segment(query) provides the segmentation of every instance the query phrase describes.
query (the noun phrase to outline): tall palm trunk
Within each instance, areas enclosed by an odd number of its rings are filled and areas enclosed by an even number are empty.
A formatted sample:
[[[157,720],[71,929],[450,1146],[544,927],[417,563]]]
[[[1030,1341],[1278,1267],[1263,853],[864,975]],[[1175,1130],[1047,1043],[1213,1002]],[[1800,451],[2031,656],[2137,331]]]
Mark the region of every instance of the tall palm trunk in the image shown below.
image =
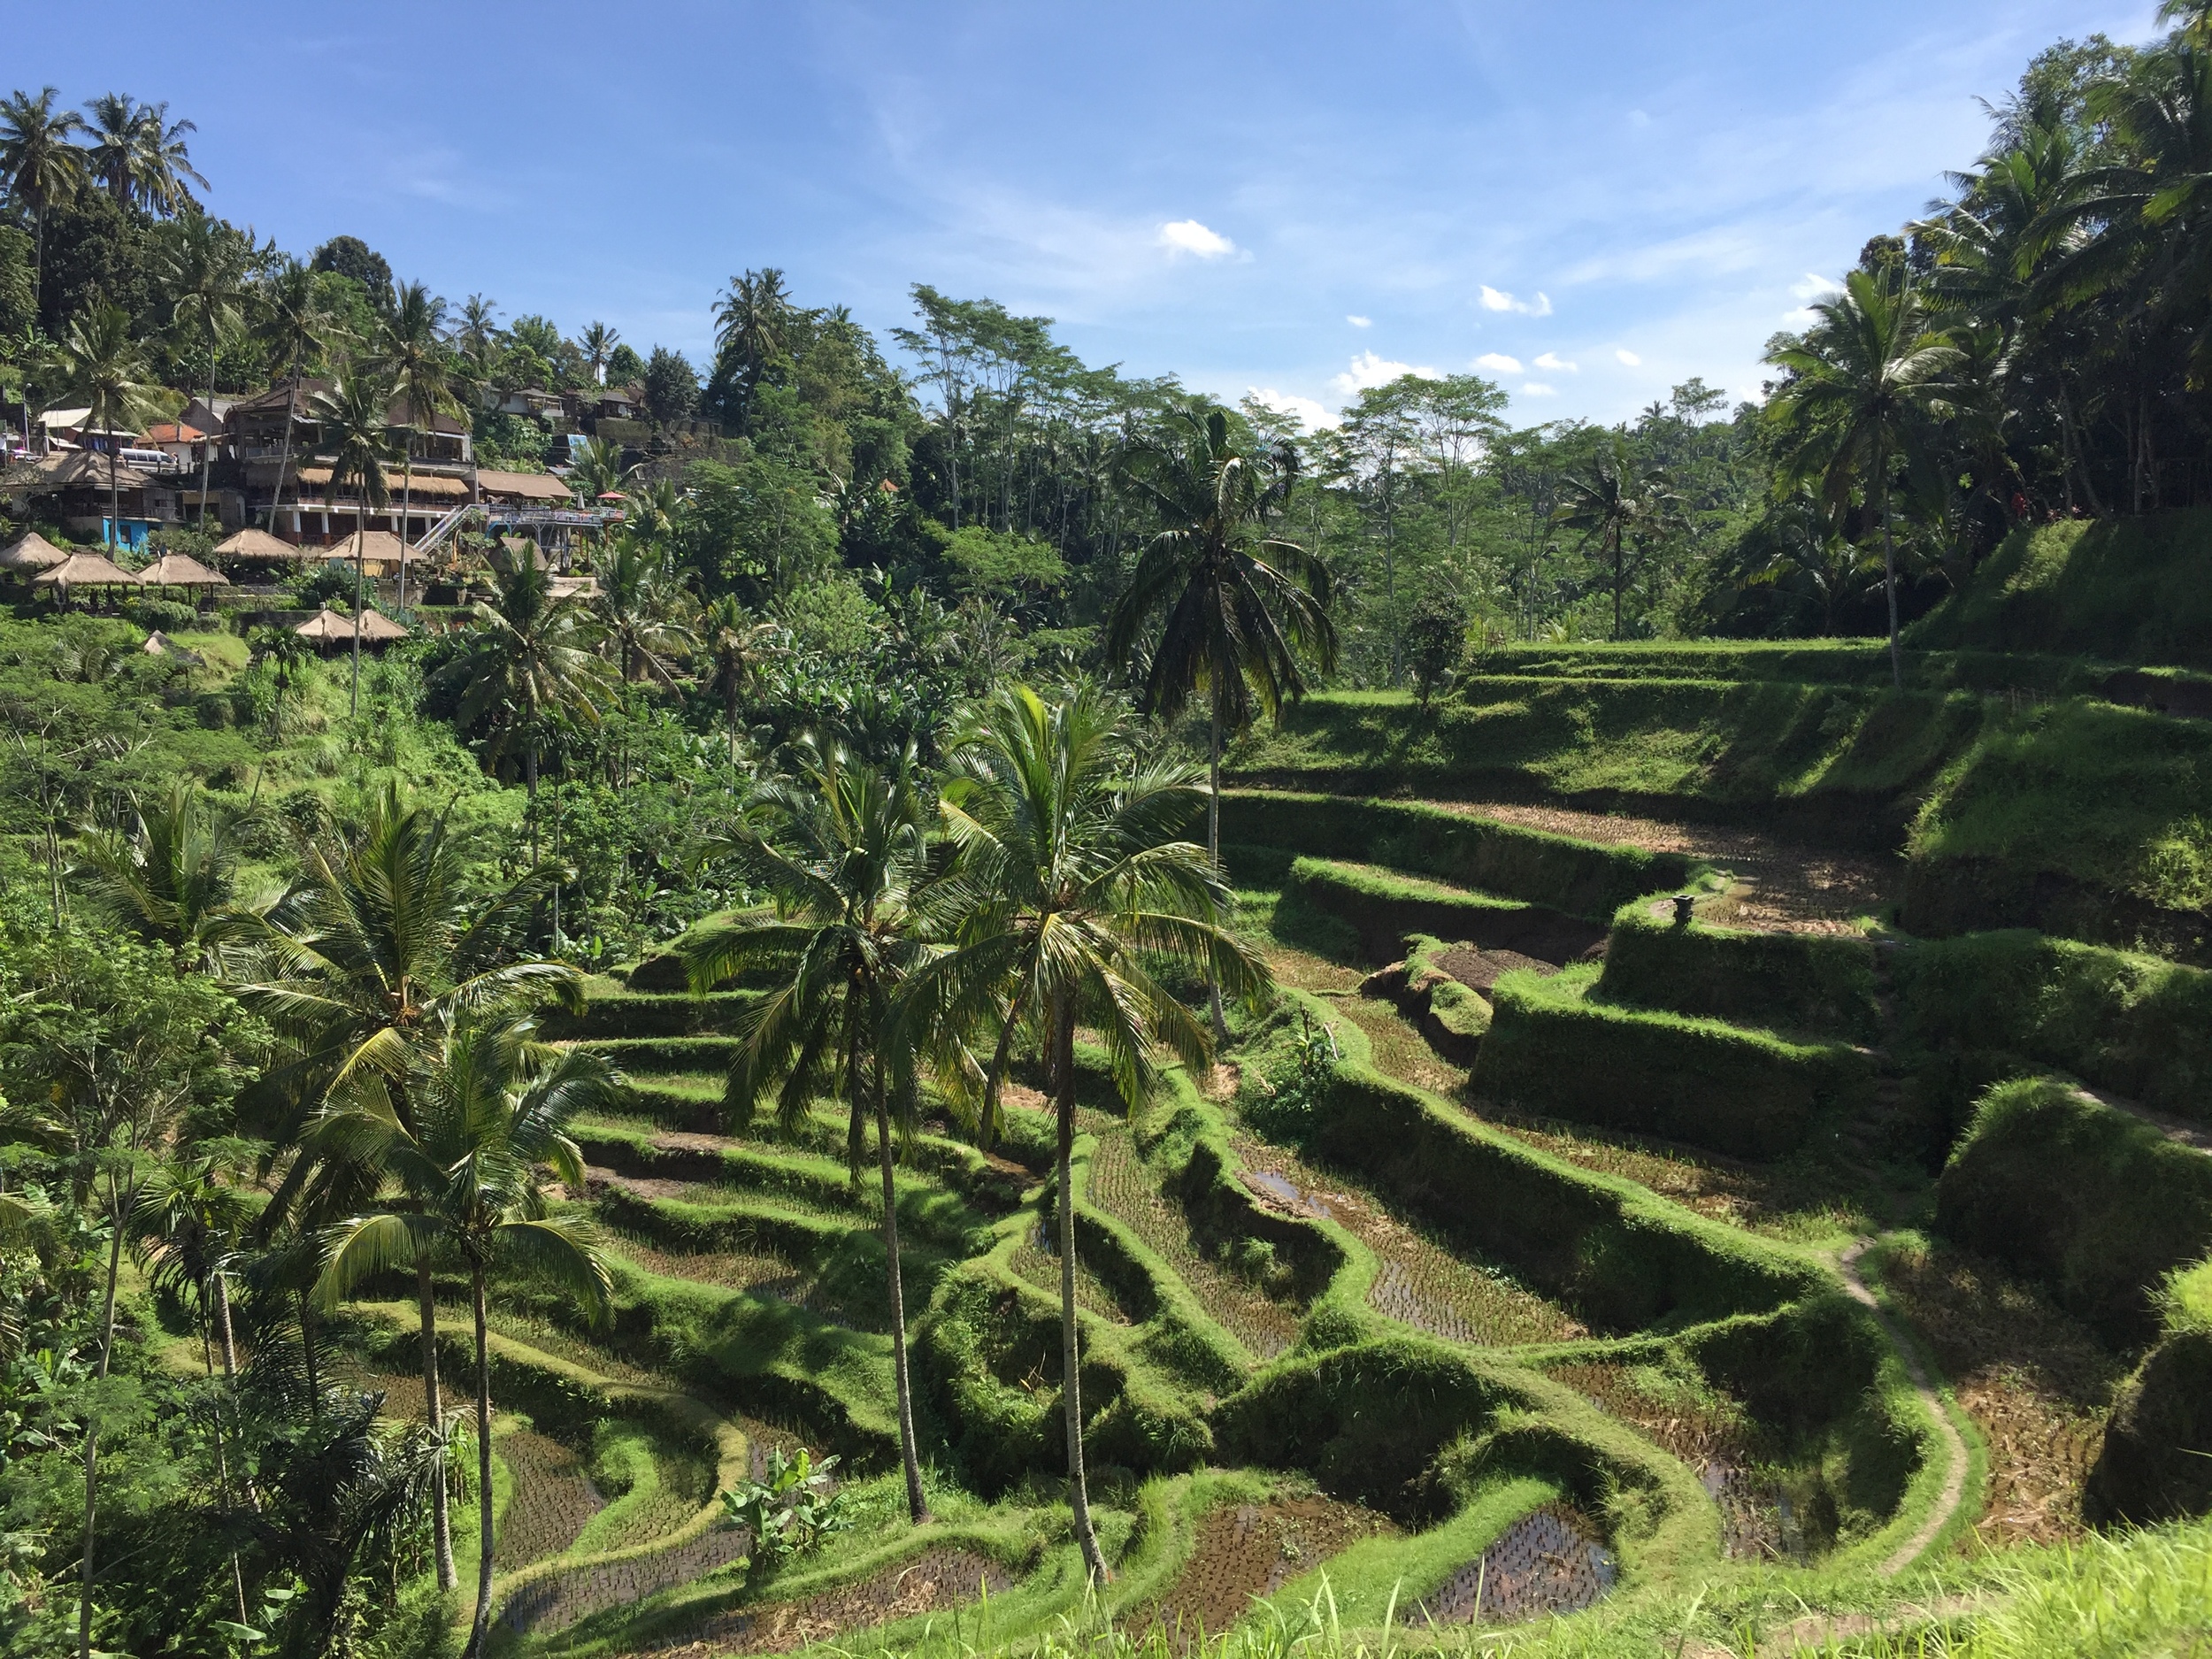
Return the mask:
[[[396,608],[403,611],[406,609],[410,517],[411,495],[411,441],[404,458],[402,512],[399,520],[401,555]]]
[[[361,660],[363,611],[365,589],[365,492],[364,490],[360,511],[357,511],[356,557],[357,577],[355,592],[351,654],[351,685],[349,697],[349,715],[357,715]]]
[[[219,1502],[227,1511],[230,1502],[230,1485],[222,1410],[219,1404],[213,1416],[214,1439]],[[238,1552],[234,1548],[229,1553],[235,1609],[239,1624],[249,1624],[249,1615],[243,1586],[242,1564]],[[207,1327],[211,1321],[204,1286],[202,1301],[204,1369],[211,1379],[213,1368],[209,1351]]]
[[[902,1462],[910,1520],[918,1526],[930,1518],[918,1467],[903,1305],[902,1280],[896,1211],[890,1125],[880,1062],[872,1068],[879,1170],[882,1192],[896,1394]]]
[[[1879,494],[1879,512],[1882,528],[1889,632],[1889,650],[1894,689],[1903,690],[1895,557],[1890,509],[1890,492],[1886,454],[1878,445],[1877,458]]]
[[[1217,701],[1210,706],[1210,788],[1208,801],[1208,853],[1217,868],[1220,860],[1219,816],[1221,755],[1222,751],[1220,711]],[[1217,977],[1210,967],[1208,975],[1210,1018],[1217,1046],[1226,1044],[1227,1035]]]
[[[418,1256],[417,1267],[423,1378],[426,1392],[426,1417],[432,1431],[442,1442],[443,1423],[437,1352],[434,1295],[428,1253]],[[432,1498],[436,1582],[441,1592],[453,1590],[458,1580],[453,1555],[445,1459],[442,1452],[433,1469]]]
[[[108,435],[108,449],[107,454],[110,491],[110,511],[107,521],[107,547],[108,556],[111,560],[116,551],[116,535],[117,521],[119,516],[119,489],[115,444],[111,431]]]
[[[300,381],[299,366],[296,360],[288,382],[288,399],[284,428],[280,449],[279,471],[273,485],[269,526],[272,534],[276,534],[283,489],[288,470],[295,413]]]
[[[204,529],[208,506],[208,494],[211,481],[213,437],[211,431],[202,438],[203,466],[199,522],[200,527]],[[217,342],[214,328],[210,326],[210,372],[208,380],[207,411],[211,420],[213,417],[212,403],[215,395]]]
[[[494,1533],[495,1509],[493,1498],[490,1396],[486,1303],[486,1276],[483,1263],[471,1259],[476,1364],[476,1418],[479,1471],[480,1551],[478,1594],[472,1628],[463,1659],[481,1659],[488,1636],[494,1571]]]
[[[236,1347],[226,1276],[219,1271],[213,1277],[213,1302],[214,1322],[219,1340],[227,1392],[230,1396],[229,1402],[234,1411],[237,1368]],[[250,1475],[242,1473],[242,1486],[250,1508],[257,1514],[261,1510],[258,1495]]]
[[[96,1417],[86,1424],[82,1463],[85,1493],[79,1593],[78,1645],[80,1659],[91,1659],[91,1624],[96,1570],[96,1460],[99,1432]],[[110,1215],[111,1236],[103,1304],[99,1353],[95,1379],[104,1383],[110,1371],[119,1261],[125,1232],[124,1221],[129,1207],[110,1175]]]
[[[1084,1457],[1076,1294],[1076,1242],[1071,1179],[1071,1151],[1074,1131],[1075,1088],[1073,1054],[1074,1010],[1071,999],[1058,998],[1053,1014],[1053,1079],[1056,1098],[1056,1142],[1057,1231],[1061,1267],[1063,1397],[1072,1525],[1091,1582],[1102,1586],[1110,1577],[1096,1536],[1088,1507]]]

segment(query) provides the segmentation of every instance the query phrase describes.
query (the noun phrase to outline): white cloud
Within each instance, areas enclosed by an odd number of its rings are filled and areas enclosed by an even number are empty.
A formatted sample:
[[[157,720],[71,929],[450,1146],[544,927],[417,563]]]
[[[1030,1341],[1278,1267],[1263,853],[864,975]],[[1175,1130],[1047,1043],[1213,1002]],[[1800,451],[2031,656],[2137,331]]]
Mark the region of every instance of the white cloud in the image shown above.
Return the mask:
[[[1340,424],[1340,418],[1315,399],[1268,388],[1247,388],[1247,396],[1281,413],[1293,417],[1309,430],[1336,426]]]
[[[1348,314],[1345,319],[1348,324],[1356,328],[1365,329],[1372,326],[1372,319],[1368,317],[1356,314]]]
[[[1551,385],[1537,381],[1528,381],[1522,386],[1522,392],[1526,395],[1540,396],[1556,396],[1556,388]]]
[[[1842,291],[1842,283],[1817,273],[1808,273],[1798,281],[1791,285],[1790,292],[1800,300],[1810,302],[1829,294]]]
[[[1532,367],[1555,373],[1578,373],[1578,365],[1573,362],[1562,359],[1554,352],[1548,351],[1534,358]]]
[[[1547,296],[1540,290],[1533,302],[1519,300],[1513,295],[1483,284],[1480,288],[1480,303],[1486,310],[1501,312],[1513,312],[1537,317],[1548,316],[1552,311],[1552,305]]]
[[[1236,244],[1194,219],[1162,224],[1157,232],[1157,243],[1173,256],[1188,253],[1202,259],[1213,259],[1227,257],[1237,252]]]
[[[1640,366],[1642,359],[1637,353],[1625,348],[1617,349],[1614,354],[1617,361],[1624,365],[1632,367]]]
[[[1363,390],[1385,385],[1409,373],[1431,380],[1444,378],[1437,368],[1382,358],[1370,349],[1351,358],[1347,372],[1333,378],[1331,387],[1341,396],[1351,399]]]
[[[1474,366],[1501,374],[1517,374],[1522,373],[1523,365],[1518,359],[1505,354],[1493,352],[1485,354],[1474,360]]]

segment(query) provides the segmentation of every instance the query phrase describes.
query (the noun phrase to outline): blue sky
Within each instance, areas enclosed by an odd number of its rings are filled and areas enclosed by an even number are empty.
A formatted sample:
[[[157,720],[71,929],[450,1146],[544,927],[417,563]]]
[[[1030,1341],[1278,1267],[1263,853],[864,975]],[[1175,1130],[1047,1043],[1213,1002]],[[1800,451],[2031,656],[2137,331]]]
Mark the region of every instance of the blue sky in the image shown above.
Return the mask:
[[[1620,419],[1693,374],[1738,396],[1756,392],[1761,347],[1874,234],[1909,219],[1980,150],[1987,122],[1975,99],[2004,96],[2033,51],[2062,35],[2148,36],[2154,0],[1684,0],[1684,4],[534,4],[165,5],[36,6],[14,0],[4,24],[9,83],[165,100],[200,125],[193,150],[217,210],[300,251],[349,232],[450,298],[487,293],[508,317],[540,311],[571,332],[600,318],[641,349],[659,342],[705,357],[712,297],[738,269],[780,265],[803,303],[844,303],[877,330],[907,320],[911,282],[1048,316],[1083,357],[1234,397],[1254,388],[1316,418],[1402,368],[1488,373],[1512,393],[1515,419]]]

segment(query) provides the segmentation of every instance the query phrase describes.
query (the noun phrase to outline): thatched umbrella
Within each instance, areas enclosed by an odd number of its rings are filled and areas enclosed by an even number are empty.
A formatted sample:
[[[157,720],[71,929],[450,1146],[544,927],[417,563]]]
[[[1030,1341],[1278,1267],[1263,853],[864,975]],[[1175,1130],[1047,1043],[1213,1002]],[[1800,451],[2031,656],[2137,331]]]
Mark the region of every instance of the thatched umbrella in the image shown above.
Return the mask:
[[[137,580],[143,588],[206,588],[230,585],[227,578],[210,569],[186,555],[173,552],[165,555],[139,572]]]
[[[70,556],[54,546],[35,532],[30,532],[0,552],[0,570],[26,574],[54,567],[65,562]]]
[[[325,557],[322,549],[303,548],[287,542],[259,527],[246,527],[219,543],[212,551],[217,557],[247,563],[294,564],[320,560]]]
[[[72,588],[88,586],[136,586],[137,579],[100,554],[80,552],[68,556],[63,562],[32,578],[34,586],[53,586],[65,600]]]
[[[356,637],[356,618],[340,615],[326,606],[313,618],[296,627],[295,633],[319,644],[349,643]],[[408,630],[371,608],[359,614],[359,636],[364,643],[384,643],[408,637]]]

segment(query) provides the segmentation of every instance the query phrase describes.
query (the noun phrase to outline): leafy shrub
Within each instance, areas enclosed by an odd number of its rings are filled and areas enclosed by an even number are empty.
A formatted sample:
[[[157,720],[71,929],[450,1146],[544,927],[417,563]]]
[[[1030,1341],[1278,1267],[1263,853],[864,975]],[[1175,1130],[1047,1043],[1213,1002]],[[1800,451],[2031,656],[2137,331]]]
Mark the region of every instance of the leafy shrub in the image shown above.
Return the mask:
[[[170,634],[200,626],[199,614],[193,605],[175,601],[149,598],[134,602],[124,612],[128,619],[142,628]]]
[[[768,1568],[790,1556],[810,1552],[849,1527],[842,1490],[833,1486],[831,1474],[840,1459],[833,1455],[816,1463],[803,1446],[793,1458],[776,1447],[766,1455],[766,1480],[748,1479],[736,1489],[718,1494],[725,1510],[724,1525],[749,1528],[753,1537],[752,1553],[740,1563]]]
[[[357,588],[354,571],[338,560],[319,562],[289,586],[293,605],[299,609],[318,609],[335,603],[349,608]]]

